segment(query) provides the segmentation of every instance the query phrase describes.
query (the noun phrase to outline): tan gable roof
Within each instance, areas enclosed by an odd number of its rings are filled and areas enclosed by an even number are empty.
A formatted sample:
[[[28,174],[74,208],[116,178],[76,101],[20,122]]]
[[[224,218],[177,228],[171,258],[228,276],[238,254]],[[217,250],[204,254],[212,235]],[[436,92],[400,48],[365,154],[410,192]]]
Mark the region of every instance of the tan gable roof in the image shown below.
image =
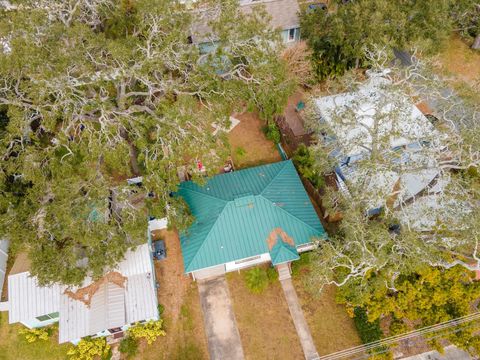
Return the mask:
[[[283,30],[300,27],[300,22],[298,14],[300,10],[298,4],[297,0],[274,0],[270,1],[264,1],[250,4],[242,6],[241,9],[246,13],[251,13],[253,9],[258,6],[263,5],[266,11],[271,17],[271,27]]]
[[[300,10],[298,4],[297,0],[266,0],[239,6],[244,13],[248,14],[252,13],[254,8],[257,7],[264,6],[266,11],[271,18],[271,24],[272,28],[283,30],[300,27],[300,20],[298,14]],[[208,23],[217,16],[216,10],[210,9],[201,9],[196,12],[194,21],[192,25],[192,39],[194,43],[200,43],[214,40],[208,37],[212,31]]]

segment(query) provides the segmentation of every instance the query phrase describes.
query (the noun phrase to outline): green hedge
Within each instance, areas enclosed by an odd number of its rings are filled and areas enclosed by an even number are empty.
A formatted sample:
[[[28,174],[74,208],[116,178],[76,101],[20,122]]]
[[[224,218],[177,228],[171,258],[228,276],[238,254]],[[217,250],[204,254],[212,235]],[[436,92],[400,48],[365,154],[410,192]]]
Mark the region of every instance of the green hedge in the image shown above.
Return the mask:
[[[368,316],[364,308],[358,307],[357,306],[354,310],[354,322],[360,337],[363,343],[365,344],[379,340],[383,337],[383,333],[380,327],[380,320],[378,319],[372,322],[368,322]]]

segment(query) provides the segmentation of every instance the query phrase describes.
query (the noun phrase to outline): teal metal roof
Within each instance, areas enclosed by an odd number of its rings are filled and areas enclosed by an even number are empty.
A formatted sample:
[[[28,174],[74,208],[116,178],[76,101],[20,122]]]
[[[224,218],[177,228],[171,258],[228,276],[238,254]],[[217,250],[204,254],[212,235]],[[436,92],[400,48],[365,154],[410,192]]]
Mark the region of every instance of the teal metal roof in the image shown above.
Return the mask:
[[[189,206],[195,221],[188,230],[180,234],[182,251],[186,273],[205,268],[270,252],[266,241],[274,229],[281,229],[294,240],[296,246],[309,243],[315,238],[326,238],[325,232],[312,205],[292,162],[289,160],[219,175],[210,178],[203,187],[190,181],[181,183],[177,195],[182,196]]]
[[[282,240],[279,235],[276,242],[270,251],[271,260],[273,265],[278,265],[280,264],[300,259],[298,252],[296,248],[290,244]]]

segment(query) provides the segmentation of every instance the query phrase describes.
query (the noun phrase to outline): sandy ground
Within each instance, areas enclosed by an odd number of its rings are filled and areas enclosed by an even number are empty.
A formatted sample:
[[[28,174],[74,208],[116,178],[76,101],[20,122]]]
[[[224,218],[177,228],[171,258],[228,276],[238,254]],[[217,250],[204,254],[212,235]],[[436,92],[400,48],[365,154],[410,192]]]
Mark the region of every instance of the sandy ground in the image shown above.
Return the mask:
[[[253,113],[234,114],[234,117],[242,121],[227,135],[231,146],[233,160],[236,168],[239,169],[274,162],[281,161],[280,155],[275,145],[271,141],[267,140],[262,130],[264,124],[260,119],[257,114]],[[240,155],[236,149],[244,149],[244,154]]]
[[[166,336],[156,341],[153,345],[144,348],[137,358],[142,359],[178,359],[186,360],[208,359],[207,345],[197,287],[196,283],[184,274],[183,261],[181,253],[180,242],[177,232],[163,230],[153,235],[154,239],[160,237],[166,242],[167,258],[160,261],[155,261],[156,279],[159,284],[158,297],[159,303],[164,306],[164,312],[162,316],[165,322]]]
[[[163,230],[154,234],[152,238],[153,242],[157,239],[161,238],[165,241],[167,256],[164,260],[159,261],[155,261],[156,278],[160,285],[158,292],[158,297],[159,303],[165,307],[165,313],[174,321],[178,320],[183,299],[191,283],[191,278],[184,274],[183,261],[181,253],[180,242],[176,231],[169,231]]]
[[[476,87],[480,86],[480,52],[472,50],[458,35],[453,35],[447,44],[445,48],[438,57],[438,61],[440,62],[442,68],[448,75],[453,76],[456,80],[465,82],[472,87]]]

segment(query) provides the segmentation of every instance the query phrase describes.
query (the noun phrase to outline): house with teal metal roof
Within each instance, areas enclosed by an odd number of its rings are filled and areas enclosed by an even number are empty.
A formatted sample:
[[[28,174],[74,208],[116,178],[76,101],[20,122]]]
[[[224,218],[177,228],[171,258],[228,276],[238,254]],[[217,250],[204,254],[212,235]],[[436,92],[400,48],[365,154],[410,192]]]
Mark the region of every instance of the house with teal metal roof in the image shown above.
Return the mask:
[[[265,262],[271,262],[275,265],[287,264],[299,258],[299,252],[310,250],[315,247],[318,241],[326,238],[325,232],[292,162],[289,160],[213,176],[202,186],[190,181],[181,183],[177,195],[183,197],[195,219],[190,228],[180,234],[180,238],[185,271],[198,279],[220,274]]]

